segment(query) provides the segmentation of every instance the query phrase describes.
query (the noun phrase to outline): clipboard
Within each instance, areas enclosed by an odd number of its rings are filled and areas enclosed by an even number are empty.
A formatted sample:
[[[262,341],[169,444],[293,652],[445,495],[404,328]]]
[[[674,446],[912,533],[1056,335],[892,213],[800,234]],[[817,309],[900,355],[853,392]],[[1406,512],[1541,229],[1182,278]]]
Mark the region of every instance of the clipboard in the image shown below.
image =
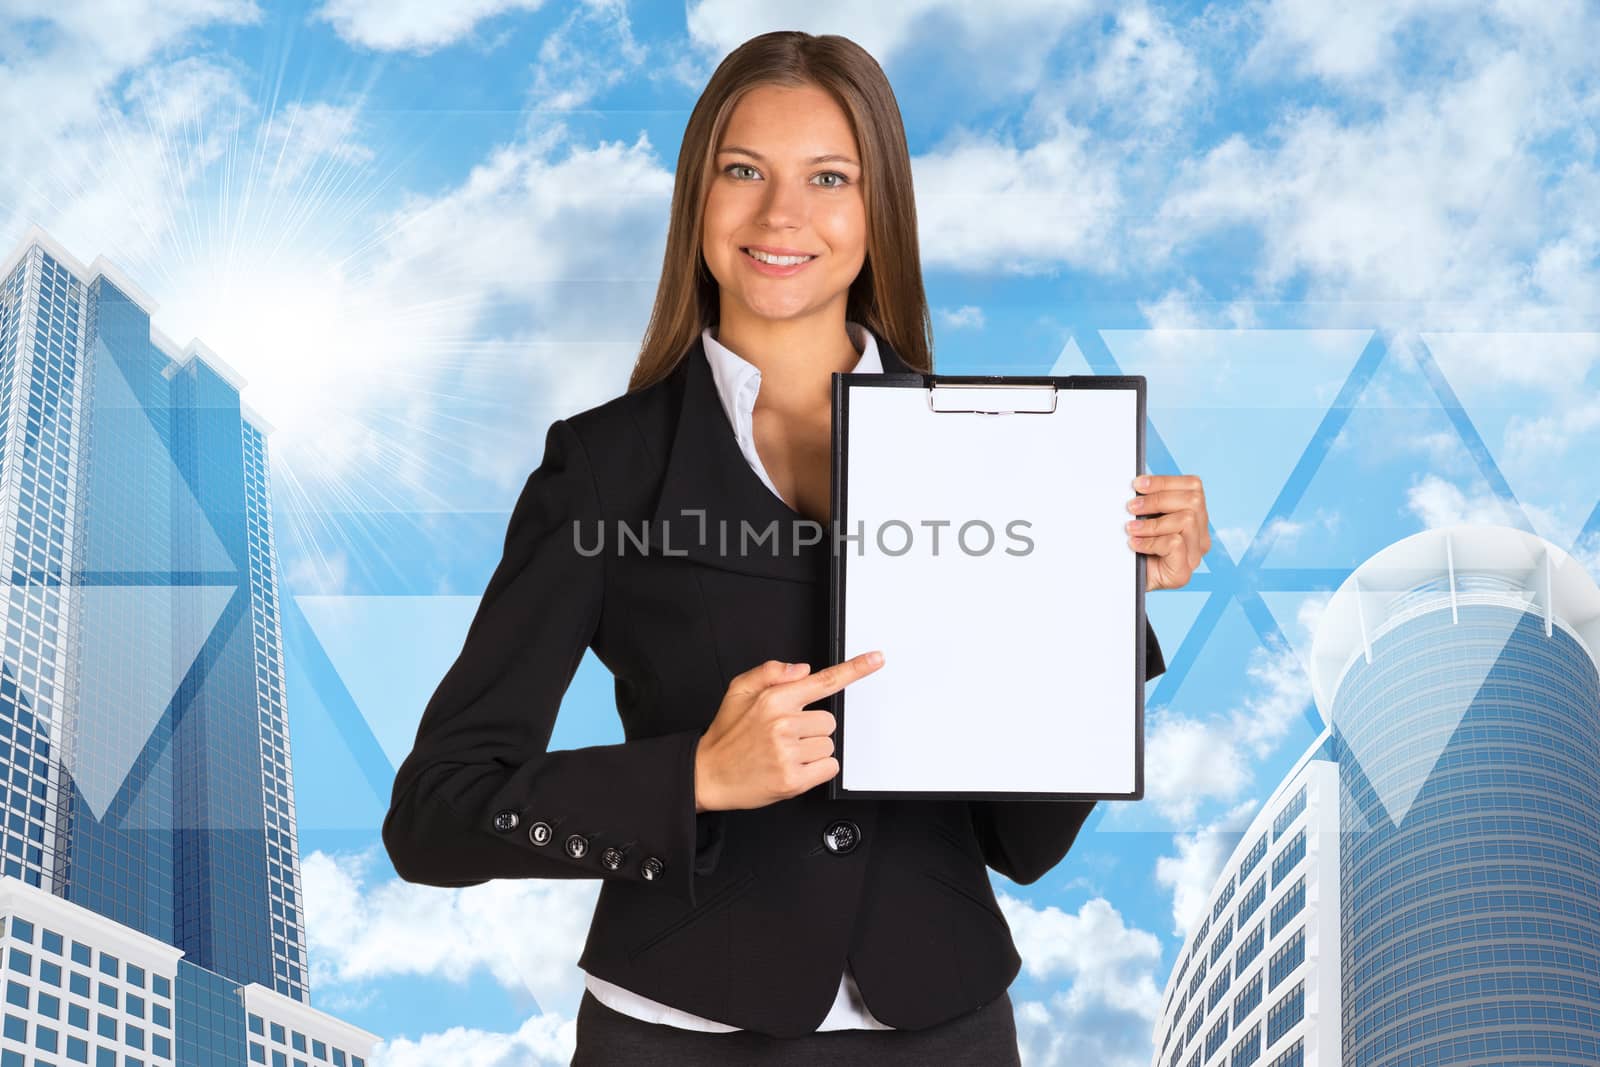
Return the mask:
[[[842,372],[833,376],[829,638],[834,663],[881,647],[885,665],[826,698],[836,719],[836,752],[842,769],[830,782],[829,796],[989,800],[1139,800],[1144,795],[1145,559],[1126,543],[1133,479],[1144,471],[1145,380],[1143,376],[997,376]]]

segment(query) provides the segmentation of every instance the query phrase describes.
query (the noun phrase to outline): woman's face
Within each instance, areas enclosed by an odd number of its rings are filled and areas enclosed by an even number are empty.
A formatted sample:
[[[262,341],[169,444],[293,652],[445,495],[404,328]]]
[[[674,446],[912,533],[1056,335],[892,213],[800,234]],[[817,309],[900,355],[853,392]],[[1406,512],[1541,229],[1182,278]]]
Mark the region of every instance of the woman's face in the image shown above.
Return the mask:
[[[732,301],[753,316],[770,319],[800,318],[817,312],[835,301],[844,301],[865,260],[866,224],[859,151],[847,115],[827,92],[815,86],[792,88],[767,85],[749,90],[734,107],[719,142],[705,207],[702,239],[705,262],[720,286],[725,316]],[[815,257],[798,266],[765,267],[749,254],[752,246]]]

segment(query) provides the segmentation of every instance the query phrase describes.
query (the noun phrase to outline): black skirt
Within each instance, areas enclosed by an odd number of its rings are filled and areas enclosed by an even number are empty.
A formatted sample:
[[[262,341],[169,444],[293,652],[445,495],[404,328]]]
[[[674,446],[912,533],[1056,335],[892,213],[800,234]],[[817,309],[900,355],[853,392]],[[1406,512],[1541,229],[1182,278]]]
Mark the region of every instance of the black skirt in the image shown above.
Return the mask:
[[[780,1038],[748,1031],[705,1032],[644,1021],[612,1009],[585,990],[576,1019],[576,1051],[570,1067],[613,1067],[619,1065],[650,1067],[731,1064],[767,1067],[827,1067],[862,1064],[878,1067],[921,1067],[934,1063],[944,1067],[1021,1067],[1013,1009],[1008,993],[967,1014],[922,1031],[853,1029],[822,1031],[796,1038]]]

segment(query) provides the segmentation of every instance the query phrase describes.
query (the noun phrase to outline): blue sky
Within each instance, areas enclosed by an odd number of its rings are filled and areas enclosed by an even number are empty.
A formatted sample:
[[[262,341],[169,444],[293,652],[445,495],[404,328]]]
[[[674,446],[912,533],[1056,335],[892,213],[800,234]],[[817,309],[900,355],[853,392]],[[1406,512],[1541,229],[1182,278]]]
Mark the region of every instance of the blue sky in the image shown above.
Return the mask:
[[[1503,522],[1538,532],[1600,574],[1600,245],[1596,12],[1586,3],[1472,4],[1450,0],[1153,5],[1060,0],[651,4],[526,2],[253,4],[239,0],[135,0],[101,3],[0,3],[0,241],[7,249],[35,222],[85,262],[104,253],[150,293],[156,326],[181,342],[196,335],[247,378],[246,400],[270,420],[294,755],[316,1004],[393,1040],[379,1063],[566,1063],[593,883],[504,883],[451,892],[397,882],[376,839],[394,765],[406,752],[424,701],[455,655],[548,422],[623,391],[659,272],[675,154],[690,107],[720,57],[745,38],[777,27],[846,34],[886,68],[907,122],[938,370],[950,373],[1142,373],[1149,379],[1150,469],[1202,475],[1214,526],[1213,556],[1185,590],[1152,593],[1147,607],[1172,669],[1150,686],[1146,802],[1102,806],[1066,861],[1032,887],[994,877],[1026,962],[1013,994],[1028,1063],[1147,1064],[1159,994],[1197,900],[1242,824],[1319,729],[1302,661],[1327,591],[1368,554],[1417,530],[1461,522]],[[567,695],[552,743],[564,747],[621,740],[606,671],[589,657]]]

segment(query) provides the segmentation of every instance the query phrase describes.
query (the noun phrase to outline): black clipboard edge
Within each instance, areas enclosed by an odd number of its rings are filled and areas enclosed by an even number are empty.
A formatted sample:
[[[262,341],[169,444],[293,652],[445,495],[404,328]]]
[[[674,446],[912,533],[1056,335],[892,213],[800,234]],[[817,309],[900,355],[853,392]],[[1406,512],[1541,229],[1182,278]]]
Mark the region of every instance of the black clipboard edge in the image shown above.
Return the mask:
[[[1072,375],[1068,376],[954,375],[919,373],[837,373],[833,374],[831,471],[829,624],[832,664],[845,660],[844,604],[847,576],[844,554],[840,553],[837,531],[845,527],[846,469],[844,459],[848,449],[849,392],[853,388],[929,388],[934,385],[1054,385],[1059,389],[1134,389],[1136,404],[1136,469],[1131,479],[1145,473],[1146,378],[1142,375]],[[1081,793],[846,789],[842,784],[845,739],[845,688],[828,696],[828,707],[836,721],[836,753],[841,771],[829,780],[828,799],[871,798],[937,800],[1136,801],[1145,799],[1144,692],[1146,681],[1146,564],[1144,555],[1134,552],[1136,599],[1134,630],[1136,669],[1134,683],[1135,779],[1132,791],[1125,793]]]

